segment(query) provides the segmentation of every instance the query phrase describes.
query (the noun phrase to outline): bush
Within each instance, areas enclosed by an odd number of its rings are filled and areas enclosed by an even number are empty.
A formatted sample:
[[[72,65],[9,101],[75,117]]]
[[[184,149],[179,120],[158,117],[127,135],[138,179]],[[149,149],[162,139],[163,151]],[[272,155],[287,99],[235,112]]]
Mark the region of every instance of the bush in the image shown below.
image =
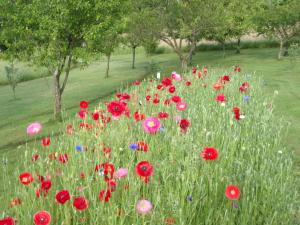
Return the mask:
[[[175,94],[170,94],[167,88],[157,89],[157,85],[162,83],[155,79],[138,83],[117,96],[128,103],[127,106],[117,101],[99,104],[99,120],[94,109],[86,109],[87,105],[82,103],[81,107],[90,113],[86,114],[81,109],[82,120],[78,116],[64,125],[60,136],[38,142],[34,148],[24,147],[25,154],[20,163],[25,169],[15,168],[12,174],[5,173],[5,165],[3,170],[5,194],[3,204],[7,205],[14,199],[20,198],[21,204],[6,208],[4,216],[9,215],[17,219],[19,224],[32,224],[34,214],[45,209],[52,217],[52,224],[119,224],[168,224],[171,220],[174,224],[213,225],[217,224],[228,225],[234,224],[247,225],[296,224],[294,217],[298,194],[299,179],[293,176],[293,167],[291,153],[280,143],[286,128],[286,124],[273,115],[273,98],[266,97],[260,81],[252,75],[234,74],[230,71],[212,70],[201,79],[191,74],[184,75],[184,80],[172,82],[176,89]],[[211,87],[224,73],[232,75],[222,91],[216,91]],[[9,183],[18,179],[22,172],[28,178],[22,180],[27,186],[17,183]],[[187,109],[179,108],[175,101],[187,103]],[[161,120],[144,121],[151,116],[157,118],[160,112]],[[164,79],[163,86],[168,86],[170,80]],[[69,190],[70,196],[63,194],[62,190]],[[78,196],[88,199],[88,205],[83,201]],[[168,104],[164,104],[165,100],[173,98]],[[81,201],[81,210],[75,209]],[[30,183],[31,179],[28,173],[32,174],[34,181]],[[130,100],[125,100],[129,97],[124,92],[131,94]],[[160,100],[157,104],[152,103],[154,99]],[[146,100],[148,94],[152,99]],[[154,132],[147,134],[145,130]],[[121,116],[116,116],[124,110]],[[125,176],[127,168],[129,174]],[[113,112],[115,117],[111,118]]]

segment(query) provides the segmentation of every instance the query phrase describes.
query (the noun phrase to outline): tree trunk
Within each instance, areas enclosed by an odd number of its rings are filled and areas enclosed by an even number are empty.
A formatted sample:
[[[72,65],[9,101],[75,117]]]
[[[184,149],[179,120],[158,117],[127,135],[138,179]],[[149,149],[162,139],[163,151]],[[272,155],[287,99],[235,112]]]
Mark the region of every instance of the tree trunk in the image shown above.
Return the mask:
[[[286,42],[284,43],[283,56],[288,56],[289,55],[288,52],[289,45],[288,42]]]
[[[222,44],[223,58],[225,58],[225,53],[226,55],[225,48],[225,42],[220,43]]]
[[[53,75],[54,81],[54,95],[55,99],[54,106],[54,119],[57,120],[61,121],[62,120],[61,109],[61,98],[60,81],[60,71],[58,70],[56,70]]]
[[[241,42],[240,38],[238,38],[236,52],[236,54],[240,54],[240,40]]]
[[[282,57],[283,47],[283,40],[280,40],[280,49],[278,55],[278,56],[279,61]]]
[[[132,54],[133,52],[132,61],[132,69],[135,69],[135,60],[136,50],[136,46],[132,47]]]
[[[109,74],[110,64],[110,60],[111,54],[108,54],[107,57],[107,63],[106,74],[105,78],[109,78]]]
[[[180,56],[181,68],[181,72],[183,73],[187,71],[188,62],[188,58],[184,56]]]

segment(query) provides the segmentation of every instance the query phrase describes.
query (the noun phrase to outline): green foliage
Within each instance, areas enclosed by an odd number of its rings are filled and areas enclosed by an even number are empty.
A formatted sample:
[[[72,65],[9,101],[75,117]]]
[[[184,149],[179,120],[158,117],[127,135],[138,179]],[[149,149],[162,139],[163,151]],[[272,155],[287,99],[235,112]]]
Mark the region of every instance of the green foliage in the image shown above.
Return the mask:
[[[20,81],[20,76],[17,74],[18,68],[15,67],[14,62],[10,62],[12,63],[6,66],[5,67],[6,74],[7,80],[13,92],[14,97],[16,100],[16,95],[15,90],[19,81]]]
[[[299,39],[300,35],[300,1],[296,0],[274,1],[276,0],[260,0],[260,7],[257,11],[254,17],[254,22],[258,31],[267,35],[271,38],[277,39],[280,43],[280,51],[278,56],[279,60],[284,54],[287,55],[287,51],[290,41],[294,39]],[[285,48],[285,50],[282,49]]]

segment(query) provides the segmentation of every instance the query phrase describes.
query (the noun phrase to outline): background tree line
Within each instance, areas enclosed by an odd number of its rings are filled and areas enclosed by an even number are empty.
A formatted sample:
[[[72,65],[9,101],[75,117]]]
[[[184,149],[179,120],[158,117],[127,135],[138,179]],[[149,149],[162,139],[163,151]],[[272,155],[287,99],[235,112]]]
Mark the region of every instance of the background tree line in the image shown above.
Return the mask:
[[[135,69],[136,47],[143,46],[150,54],[161,41],[169,46],[177,55],[184,71],[192,61],[192,57],[199,42],[203,39],[214,40],[220,43],[225,53],[225,42],[230,39],[236,39],[236,53],[240,53],[240,37],[248,33],[256,32],[276,40],[280,43],[280,49],[278,55],[279,59],[288,54],[289,45],[293,42],[299,42],[300,30],[300,0],[220,0],[216,1],[206,0],[73,0],[0,0],[0,6],[2,10],[0,14],[0,43],[1,57],[8,61],[10,65],[7,70],[12,78],[15,70],[14,62],[18,60],[27,61],[33,64],[46,67],[53,77],[54,109],[54,118],[61,120],[62,102],[62,96],[68,80],[72,62],[80,59],[85,66],[95,56],[102,54],[106,56],[107,62],[106,77],[109,77],[109,70],[110,60],[115,48],[120,44],[126,45],[132,49],[132,59],[131,68]]]

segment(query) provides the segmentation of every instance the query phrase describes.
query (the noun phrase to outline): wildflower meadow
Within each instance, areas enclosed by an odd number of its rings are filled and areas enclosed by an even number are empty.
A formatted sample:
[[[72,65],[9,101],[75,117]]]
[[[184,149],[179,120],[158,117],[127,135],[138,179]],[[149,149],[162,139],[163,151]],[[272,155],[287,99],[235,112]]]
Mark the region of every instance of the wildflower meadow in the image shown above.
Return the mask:
[[[41,139],[36,138],[34,145],[24,145],[24,154],[20,156],[22,164],[9,174],[4,163],[1,169],[4,183],[5,209],[0,220],[0,225],[49,225],[89,224],[96,225],[158,225],[162,224],[173,225],[224,225],[283,225],[296,224],[296,203],[297,194],[294,190],[298,183],[292,175],[293,166],[291,154],[282,143],[288,125],[273,114],[273,98],[264,94],[262,81],[254,74],[245,74],[238,65],[224,71],[205,67],[195,67],[190,71],[181,74],[174,72],[160,79],[154,78],[135,82],[129,87],[117,92],[113,98],[104,102],[100,102],[96,108],[89,107],[89,102],[83,99],[78,99],[78,113],[61,126],[62,134],[58,136],[46,136]],[[24,130],[28,136],[37,136],[46,125],[33,121]]]

